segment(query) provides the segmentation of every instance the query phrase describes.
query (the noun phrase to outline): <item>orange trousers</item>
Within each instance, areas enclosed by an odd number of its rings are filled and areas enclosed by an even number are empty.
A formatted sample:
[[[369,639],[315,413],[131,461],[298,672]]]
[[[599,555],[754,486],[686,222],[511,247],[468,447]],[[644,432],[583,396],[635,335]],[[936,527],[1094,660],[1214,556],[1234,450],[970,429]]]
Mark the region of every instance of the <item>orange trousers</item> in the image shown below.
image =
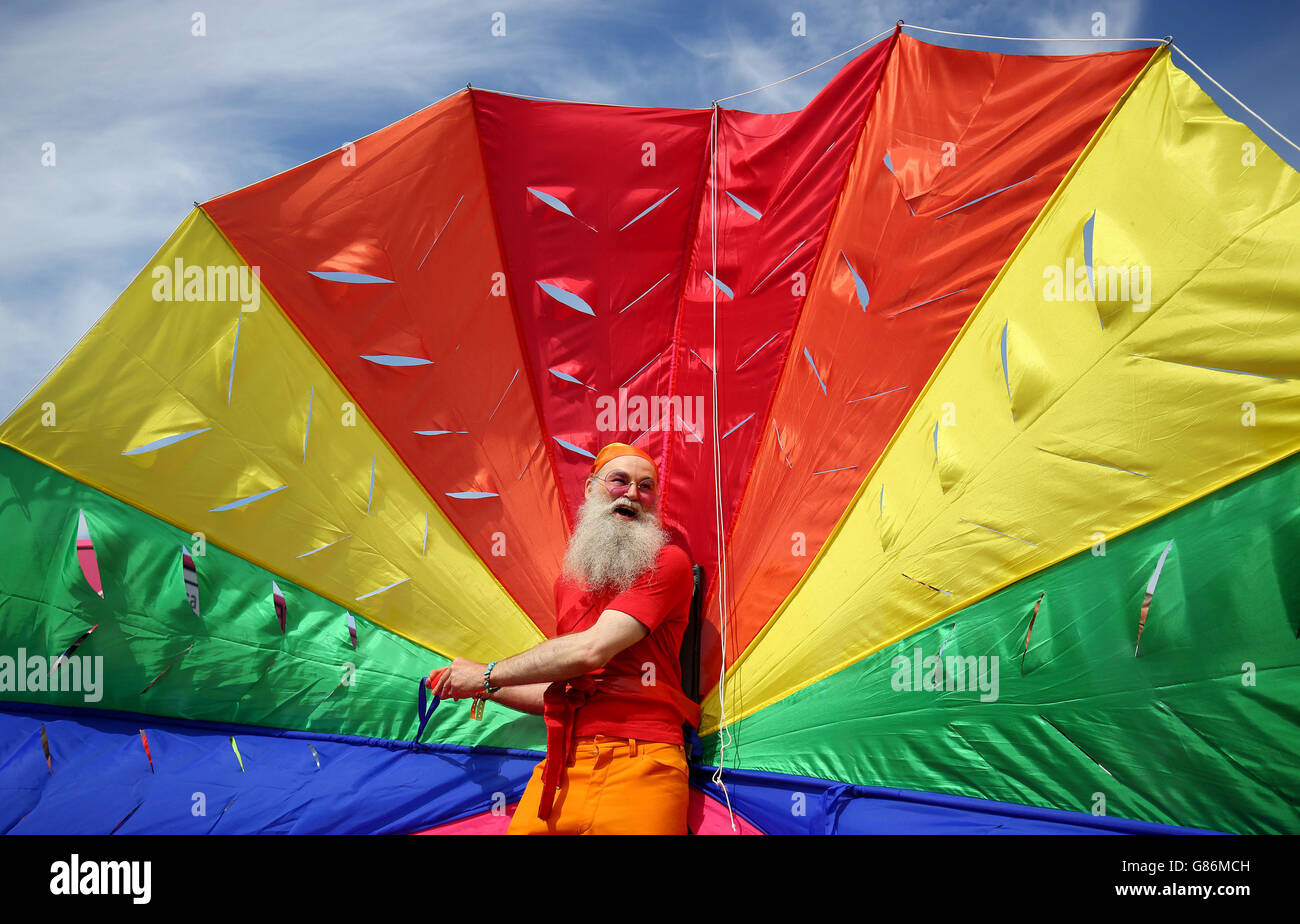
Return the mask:
[[[545,761],[538,763],[512,819],[507,834],[686,834],[689,796],[687,760],[682,746],[599,735],[575,739],[575,763],[565,769],[548,821],[537,818]]]

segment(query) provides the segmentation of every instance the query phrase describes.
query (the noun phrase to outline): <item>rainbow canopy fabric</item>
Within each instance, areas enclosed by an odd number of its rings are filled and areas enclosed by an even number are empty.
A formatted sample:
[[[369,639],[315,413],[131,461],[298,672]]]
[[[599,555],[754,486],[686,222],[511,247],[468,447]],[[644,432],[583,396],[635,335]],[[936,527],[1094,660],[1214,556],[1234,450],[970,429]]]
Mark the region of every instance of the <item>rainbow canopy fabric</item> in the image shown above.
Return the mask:
[[[645,447],[661,465],[663,518],[705,573],[700,683],[705,695],[695,829],[747,832],[1300,831],[1300,177],[1245,126],[1225,116],[1161,47],[1062,58],[939,48],[897,32],[852,59],[803,111],[776,115],[545,102],[468,89],[342,149],[197,207],[98,323],[0,428],[0,651],[0,830],[15,832],[386,832],[500,830],[544,747],[541,720],[489,707],[481,723],[449,704],[420,721],[417,680],[452,657],[505,658],[556,633],[551,591],[594,452],[614,439]]]

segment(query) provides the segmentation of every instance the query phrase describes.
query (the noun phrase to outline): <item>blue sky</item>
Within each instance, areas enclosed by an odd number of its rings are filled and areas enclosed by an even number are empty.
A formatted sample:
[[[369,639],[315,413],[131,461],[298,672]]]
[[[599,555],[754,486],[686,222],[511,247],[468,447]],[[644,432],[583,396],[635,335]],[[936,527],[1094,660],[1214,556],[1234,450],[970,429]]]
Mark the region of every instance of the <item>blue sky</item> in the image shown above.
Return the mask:
[[[403,2],[115,2],[7,2],[0,10],[0,413],[7,413],[89,329],[198,202],[256,182],[381,128],[466,85],[568,99],[642,106],[707,107],[714,100],[780,79],[846,50],[903,19],[910,24],[966,32],[1050,38],[1089,37],[1095,12],[1105,13],[1108,36],[1174,37],[1175,42],[1215,78],[1290,138],[1300,141],[1300,4],[1283,0],[1224,3],[1154,0],[1127,2],[928,0],[891,3],[790,0],[619,2],[606,0]],[[831,78],[843,59],[790,82],[725,105],[767,112],[798,109]],[[1064,53],[1133,46],[1002,43],[914,33],[926,41],[1022,53]],[[1300,155],[1238,109],[1180,58],[1175,58],[1232,116],[1247,122],[1277,152],[1299,167]],[[190,34],[194,10],[205,13],[206,36]],[[41,166],[42,145],[55,142],[56,166]],[[795,12],[806,17],[806,36],[790,34]],[[505,36],[492,36],[494,13],[504,13]]]

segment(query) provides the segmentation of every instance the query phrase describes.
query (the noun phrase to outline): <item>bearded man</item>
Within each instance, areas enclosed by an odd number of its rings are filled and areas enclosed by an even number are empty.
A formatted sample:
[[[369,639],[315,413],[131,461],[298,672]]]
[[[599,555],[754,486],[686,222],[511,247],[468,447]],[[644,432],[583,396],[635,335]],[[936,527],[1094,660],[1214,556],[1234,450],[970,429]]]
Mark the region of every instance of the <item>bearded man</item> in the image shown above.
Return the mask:
[[[679,654],[694,586],[690,558],[681,547],[669,542],[656,513],[660,485],[656,465],[648,453],[624,443],[611,443],[598,452],[586,483],[584,504],[554,587],[558,636],[526,651],[487,665],[459,658],[446,668],[432,672],[428,682],[435,696],[491,701],[522,711],[546,716],[547,756],[533,772],[508,833],[687,833],[688,771],[681,724],[699,725],[699,708],[681,692]]]

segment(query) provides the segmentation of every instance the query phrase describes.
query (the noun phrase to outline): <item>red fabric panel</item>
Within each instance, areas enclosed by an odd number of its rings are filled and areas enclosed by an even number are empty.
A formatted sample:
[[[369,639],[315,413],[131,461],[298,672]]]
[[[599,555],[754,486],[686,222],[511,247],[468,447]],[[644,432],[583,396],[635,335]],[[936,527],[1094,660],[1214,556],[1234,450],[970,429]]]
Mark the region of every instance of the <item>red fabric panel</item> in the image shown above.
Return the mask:
[[[688,825],[691,832],[698,835],[763,835],[764,832],[738,815],[729,813],[725,805],[708,794],[692,786],[688,811]],[[736,830],[732,829],[732,820],[734,816]]]
[[[504,272],[468,93],[430,107],[355,143],[355,166],[336,151],[272,178],[206,203],[204,208],[250,265],[260,266],[262,282],[409,469],[521,607],[548,636],[555,631],[551,584],[563,554],[564,528],[552,470],[541,448],[542,436],[509,297],[493,294],[493,273]],[[312,271],[361,273],[393,280],[396,284],[353,284],[316,279]],[[396,368],[379,366],[361,356],[391,353],[433,360],[435,364]],[[474,500],[449,498],[447,492],[488,491],[500,496]],[[414,430],[468,431],[434,436],[415,435]],[[497,533],[505,536],[504,554],[493,548]],[[314,413],[338,414],[342,409],[315,407]],[[377,476],[376,492],[382,491],[382,468]]]
[[[973,308],[1098,127],[1150,56],[1152,49],[1071,57],[1014,56],[932,46],[902,36],[891,57],[794,336],[733,530],[729,551],[729,608],[728,665],[753,640],[800,579]],[[710,599],[702,672],[712,687],[719,667],[717,594]],[[862,309],[850,263],[866,285],[869,301]],[[802,556],[793,536],[807,537]],[[888,151],[898,179],[884,163]]]
[[[502,814],[496,814],[490,811],[477,815],[410,833],[416,835],[505,835],[518,805],[517,801],[507,806]]]
[[[704,168],[711,112],[538,102],[473,90],[486,165],[515,302],[542,411],[546,446],[560,479],[561,492],[571,519],[583,500],[584,481],[595,453],[607,442],[623,441],[650,452],[662,469],[663,443],[661,433],[648,433],[618,413],[619,387],[627,387],[629,396],[667,396],[684,251],[693,222]],[[551,296],[539,282],[579,296],[591,313],[571,307]],[[562,202],[568,214],[531,192],[530,188]],[[564,448],[553,437],[578,446],[590,456]],[[603,421],[597,416],[604,405],[614,411]],[[576,380],[577,384],[551,373],[551,369]]]

